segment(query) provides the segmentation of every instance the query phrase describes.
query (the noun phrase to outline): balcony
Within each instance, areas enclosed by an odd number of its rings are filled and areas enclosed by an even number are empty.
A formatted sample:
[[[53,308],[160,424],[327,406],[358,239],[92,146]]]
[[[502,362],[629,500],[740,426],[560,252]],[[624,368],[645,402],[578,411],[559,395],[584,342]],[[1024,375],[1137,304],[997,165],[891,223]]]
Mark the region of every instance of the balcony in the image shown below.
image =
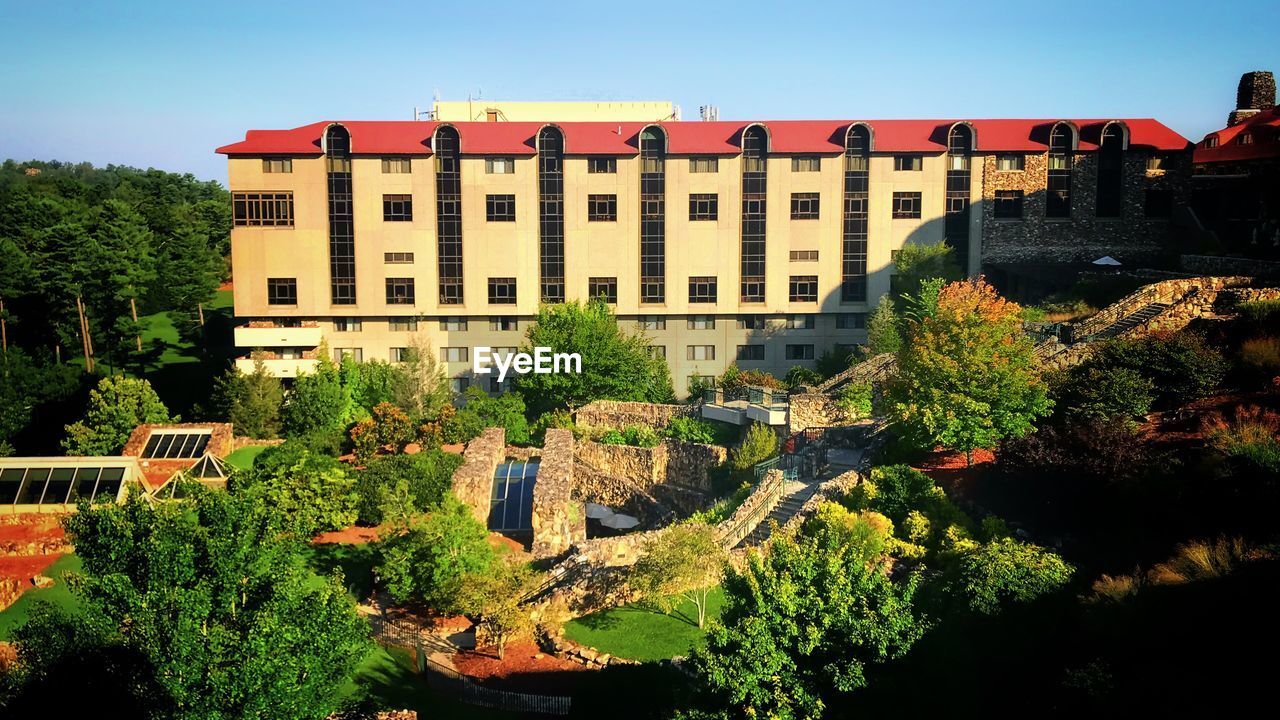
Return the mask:
[[[315,351],[305,351],[294,357],[282,357],[278,354],[273,352],[265,352],[258,354],[262,358],[269,374],[275,377],[284,378],[296,378],[299,374],[315,372],[318,362]],[[235,364],[238,371],[247,374],[254,372],[256,360],[252,357],[242,357],[236,359]]]
[[[246,348],[301,347],[313,348],[321,343],[321,331],[317,323],[312,322],[290,327],[283,327],[268,323],[250,322],[252,323],[234,328],[234,342],[237,347]]]
[[[786,391],[755,387],[748,387],[741,390],[729,392],[719,389],[708,389],[703,396],[702,418],[741,425],[757,422],[772,426],[786,425],[788,421],[789,407],[789,399]]]

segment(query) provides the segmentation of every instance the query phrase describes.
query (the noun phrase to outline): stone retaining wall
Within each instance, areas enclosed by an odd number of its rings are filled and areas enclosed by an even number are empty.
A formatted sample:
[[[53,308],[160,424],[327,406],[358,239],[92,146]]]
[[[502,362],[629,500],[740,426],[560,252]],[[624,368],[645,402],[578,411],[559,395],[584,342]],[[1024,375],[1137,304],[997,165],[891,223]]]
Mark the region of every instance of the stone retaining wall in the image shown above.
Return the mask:
[[[1208,275],[1248,275],[1273,278],[1280,277],[1280,262],[1249,258],[1197,255],[1181,255],[1180,261],[1181,266],[1188,271]]]
[[[1100,331],[1147,305],[1154,303],[1177,303],[1194,291],[1215,293],[1225,288],[1248,286],[1254,279],[1247,276],[1224,276],[1177,279],[1167,280],[1147,285],[1086,319],[1070,326],[1072,337],[1079,339]]]
[[[711,490],[709,470],[727,461],[727,449],[719,446],[668,440],[650,448],[606,444],[589,441],[577,444],[577,456],[580,461],[605,475],[623,478],[648,492],[657,486],[669,483],[704,492]]]
[[[578,409],[574,414],[576,424],[586,427],[601,427],[621,430],[627,426],[644,425],[658,429],[666,427],[674,417],[691,416],[696,415],[697,405],[664,404],[614,401],[595,401]]]
[[[497,467],[505,458],[505,430],[501,428],[487,428],[476,438],[470,441],[463,453],[464,462],[453,474],[453,490],[458,499],[471,508],[476,519],[487,527],[494,482]]]
[[[532,499],[532,518],[533,538],[531,550],[535,558],[561,555],[575,543],[586,540],[586,519],[583,505],[573,499],[574,479],[574,436],[568,429],[549,429],[546,433]]]
[[[141,457],[152,431],[211,430],[211,435],[205,451],[222,458],[234,451],[233,426],[229,423],[159,423],[157,424],[142,424],[135,427],[119,455],[124,456]]]

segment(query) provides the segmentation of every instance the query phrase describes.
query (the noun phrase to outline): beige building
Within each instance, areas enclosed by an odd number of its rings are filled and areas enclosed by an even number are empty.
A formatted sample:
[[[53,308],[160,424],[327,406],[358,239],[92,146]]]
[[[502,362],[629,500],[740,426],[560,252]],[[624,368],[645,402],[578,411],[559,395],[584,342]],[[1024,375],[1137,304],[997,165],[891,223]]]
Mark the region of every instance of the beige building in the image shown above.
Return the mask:
[[[1071,169],[1072,158],[1098,152],[1104,137],[1120,136],[1124,153],[1155,155],[1185,150],[1186,140],[1152,120],[652,122],[653,104],[639,103],[635,119],[520,121],[511,105],[492,121],[320,122],[290,130],[249,132],[245,140],[218,149],[228,156],[235,217],[232,244],[236,315],[249,323],[236,329],[236,344],[245,350],[265,349],[273,372],[286,378],[311,367],[322,339],[331,353],[394,361],[416,334],[433,345],[460,387],[469,382],[474,347],[516,348],[541,303],[605,296],[624,325],[646,332],[668,360],[677,393],[695,376],[715,376],[731,363],[781,374],[794,365],[811,366],[825,351],[864,342],[867,315],[890,286],[894,252],[907,243],[950,242],[975,274],[982,268],[984,227],[1021,220],[1022,199],[987,197],[987,173],[1037,172],[1017,187],[1062,198],[1061,177],[1052,189],[1045,166]],[[1066,161],[1042,162],[1064,131],[1070,135]],[[580,117],[583,109],[540,106],[548,117]],[[1077,183],[1070,194],[1103,192]],[[1089,206],[1066,199],[1067,213]]]

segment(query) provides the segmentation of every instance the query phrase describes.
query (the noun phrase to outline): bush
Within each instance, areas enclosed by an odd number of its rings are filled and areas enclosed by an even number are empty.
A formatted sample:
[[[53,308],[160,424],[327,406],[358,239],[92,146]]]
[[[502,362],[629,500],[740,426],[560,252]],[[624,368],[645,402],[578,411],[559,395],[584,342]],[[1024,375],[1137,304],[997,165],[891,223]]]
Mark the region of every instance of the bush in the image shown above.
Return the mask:
[[[746,435],[741,444],[730,452],[729,466],[735,470],[746,470],[763,461],[772,457],[777,453],[778,441],[776,433],[769,427],[759,423],[754,423],[749,428]]]
[[[615,429],[611,429],[604,433],[598,440],[601,444],[616,445],[624,445],[636,447],[655,447],[660,441],[657,432],[647,426],[628,426],[621,432]]]
[[[663,434],[672,439],[690,443],[713,444],[715,440],[715,430],[711,423],[703,419],[686,416],[680,416],[672,419],[665,429]]]
[[[525,402],[518,392],[508,392],[492,397],[476,386],[470,386],[465,393],[466,405],[442,423],[442,435],[445,441],[451,443],[466,442],[478,436],[487,427],[501,427],[506,430],[506,442],[516,445],[527,445],[531,439],[528,423],[525,417]]]
[[[873,389],[871,384],[867,382],[859,383],[845,383],[836,396],[836,404],[847,416],[855,418],[864,418],[870,416],[872,411]]]
[[[1008,538],[1003,538],[988,543],[962,555],[956,564],[949,588],[971,610],[984,614],[994,614],[1004,605],[1029,602],[1040,596],[1056,591],[1070,581],[1074,568],[1055,554],[1035,545]]]
[[[601,444],[612,445],[626,445],[626,440],[622,433],[615,429],[609,429],[596,440]]]
[[[761,387],[771,389],[785,389],[785,383],[767,372],[759,370],[742,370],[732,363],[717,380],[715,386],[720,388],[726,392],[734,392],[742,390],[750,386]]]
[[[1273,316],[1280,313],[1280,298],[1275,299],[1257,300],[1243,302],[1238,305],[1238,309],[1241,314],[1247,318],[1256,322],[1263,322],[1268,320]]]
[[[347,467],[333,457],[315,453],[301,443],[289,441],[262,451],[249,470],[232,473],[228,481],[228,490],[234,493],[255,495],[280,516],[282,529],[301,538],[309,538],[318,532],[346,528],[357,519],[358,498],[354,486],[354,479],[347,471]]]
[[[1006,441],[998,454],[1000,468],[1020,485],[1034,487],[1060,498],[1062,492],[1088,494],[1105,486],[1122,483],[1138,478],[1151,462],[1151,453],[1133,425],[1124,419],[1099,420],[1094,419],[1063,426],[1046,426],[1022,438]]]
[[[1260,371],[1268,376],[1273,376],[1280,373],[1280,339],[1272,336],[1260,336],[1246,340],[1241,344],[1240,351],[1241,360],[1245,365]]]
[[[567,410],[551,410],[539,416],[532,426],[530,432],[532,443],[538,445],[543,444],[547,429],[562,429],[577,430],[572,413]]]
[[[1263,470],[1273,473],[1280,472],[1280,442],[1277,438],[1280,433],[1280,415],[1255,406],[1237,408],[1232,421],[1226,421],[1219,415],[1213,415],[1206,419],[1203,430],[1210,446],[1230,458],[1242,459]]]
[[[1153,336],[1135,340],[1112,340],[1085,364],[1107,371],[1123,368],[1136,372],[1151,380],[1156,390],[1158,399],[1174,405],[1180,405],[1209,394],[1217,388],[1227,369],[1227,362],[1219,351],[1211,346],[1199,335],[1187,331],[1170,335]]]
[[[1057,407],[1068,417],[1075,418],[1107,420],[1113,418],[1139,419],[1147,414],[1155,397],[1154,383],[1137,370],[1126,367],[1117,367],[1106,369],[1082,364],[1066,372],[1063,380],[1055,389]]]
[[[787,371],[784,381],[788,388],[792,388],[803,385],[808,386],[814,386],[823,383],[823,377],[815,370],[802,366],[794,366]]]
[[[405,481],[411,506],[418,511],[427,512],[439,507],[451,487],[453,472],[463,463],[460,455],[438,451],[427,451],[412,455],[390,455],[376,458],[356,474],[355,488],[359,497],[357,508],[359,523],[367,525],[378,525],[385,520],[383,508],[388,502],[388,494],[395,492],[400,481]]]

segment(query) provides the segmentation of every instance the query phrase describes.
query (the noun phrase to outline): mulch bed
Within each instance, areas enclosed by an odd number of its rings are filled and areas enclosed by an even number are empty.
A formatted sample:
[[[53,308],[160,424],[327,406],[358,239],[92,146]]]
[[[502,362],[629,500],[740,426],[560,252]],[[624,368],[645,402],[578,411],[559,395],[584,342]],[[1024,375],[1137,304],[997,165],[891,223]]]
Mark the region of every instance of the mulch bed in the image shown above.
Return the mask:
[[[312,544],[359,544],[378,541],[382,528],[376,527],[353,526],[340,530],[322,532],[312,538]]]
[[[476,651],[464,651],[453,656],[453,662],[458,671],[485,686],[510,691],[544,694],[567,694],[572,692],[576,685],[575,679],[571,674],[588,670],[584,666],[544,653],[532,642],[508,645],[504,659],[498,660],[495,649],[487,648]]]
[[[915,464],[915,468],[927,474],[956,498],[968,500],[973,500],[977,492],[979,483],[983,476],[992,469],[995,459],[994,453],[989,450],[981,449],[973,451],[973,466],[968,466],[964,453],[938,449],[930,453],[922,460]]]

